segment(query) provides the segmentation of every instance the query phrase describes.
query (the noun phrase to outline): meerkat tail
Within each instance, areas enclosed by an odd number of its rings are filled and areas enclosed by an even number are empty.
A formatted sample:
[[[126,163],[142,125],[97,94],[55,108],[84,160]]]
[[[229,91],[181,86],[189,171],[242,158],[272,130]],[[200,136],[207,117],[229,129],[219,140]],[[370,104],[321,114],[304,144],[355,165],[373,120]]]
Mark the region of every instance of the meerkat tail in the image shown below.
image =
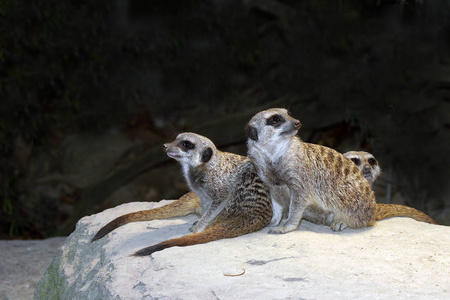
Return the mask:
[[[184,216],[193,213],[198,213],[201,209],[200,199],[198,197],[195,193],[189,192],[177,200],[167,205],[150,210],[146,210],[125,214],[115,219],[100,229],[91,241],[92,242],[98,240],[119,227],[131,222],[146,221],[157,219],[163,219]]]
[[[242,219],[237,219],[224,223],[217,223],[211,227],[199,233],[193,233],[185,236],[164,241],[155,245],[144,248],[134,253],[132,256],[147,256],[159,251],[176,246],[181,247],[205,243],[212,241],[228,238],[232,238],[257,231],[263,228],[269,222],[264,222],[261,220],[255,220],[255,222],[249,223],[249,221]]]
[[[430,217],[424,213],[414,208],[402,205],[377,203],[376,208],[376,221],[381,220],[390,217],[409,217],[415,219],[415,220],[432,224],[439,224],[434,220]]]

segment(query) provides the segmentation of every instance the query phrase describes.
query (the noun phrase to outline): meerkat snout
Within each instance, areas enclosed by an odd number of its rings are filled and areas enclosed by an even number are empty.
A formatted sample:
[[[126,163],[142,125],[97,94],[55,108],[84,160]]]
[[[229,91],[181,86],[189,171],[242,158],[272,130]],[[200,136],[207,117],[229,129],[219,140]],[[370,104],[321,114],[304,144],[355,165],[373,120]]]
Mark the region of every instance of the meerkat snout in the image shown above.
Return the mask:
[[[301,126],[301,122],[298,120],[290,116],[286,110],[286,114],[279,114],[277,113],[273,115],[266,119],[266,125],[271,126],[275,129],[281,128],[281,132],[278,133],[281,135],[287,135],[289,136],[294,135],[297,133]]]
[[[371,173],[372,169],[371,166],[367,165],[365,165],[362,170],[363,174],[367,174]]]
[[[280,133],[282,135],[286,134],[287,135],[293,135],[297,134],[298,130],[301,128],[301,124],[300,121],[293,118],[290,121],[291,124],[288,129]]]

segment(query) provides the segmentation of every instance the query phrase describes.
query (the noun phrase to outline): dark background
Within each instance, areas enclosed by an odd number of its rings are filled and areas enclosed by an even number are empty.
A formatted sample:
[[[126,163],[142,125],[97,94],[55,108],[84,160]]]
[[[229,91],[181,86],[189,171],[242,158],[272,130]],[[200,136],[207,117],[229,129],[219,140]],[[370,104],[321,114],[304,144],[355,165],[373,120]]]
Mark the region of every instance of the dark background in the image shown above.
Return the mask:
[[[162,143],[172,140],[180,131],[192,131],[208,136],[220,149],[242,154],[246,152],[244,126],[255,112],[271,107],[286,107],[304,124],[299,134],[304,141],[326,145],[339,151],[362,150],[372,152],[380,162],[383,174],[374,187],[379,202],[399,203],[419,208],[443,224],[450,224],[449,150],[450,124],[450,1],[345,0],[339,1],[313,0],[182,0],[108,0],[86,1],[34,0],[2,0],[0,4],[0,238],[39,238],[69,234],[80,217],[126,202],[175,199],[187,191],[187,187],[175,162],[167,158],[161,149]]]

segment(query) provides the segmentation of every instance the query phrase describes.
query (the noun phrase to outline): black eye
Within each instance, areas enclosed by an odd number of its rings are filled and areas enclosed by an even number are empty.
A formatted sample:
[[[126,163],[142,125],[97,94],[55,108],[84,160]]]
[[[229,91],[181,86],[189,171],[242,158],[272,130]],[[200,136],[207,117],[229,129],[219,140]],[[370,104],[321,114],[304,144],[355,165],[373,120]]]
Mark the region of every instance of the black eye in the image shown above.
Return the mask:
[[[351,159],[358,167],[361,163],[361,162],[359,158],[351,158]]]
[[[368,161],[371,166],[378,164],[377,163],[376,159],[374,158],[369,158]]]
[[[195,148],[195,145],[189,141],[185,140],[184,140],[180,142],[180,145],[183,151],[187,151]]]
[[[266,124],[269,125],[278,125],[284,122],[284,121],[283,117],[277,114],[278,115],[274,115],[267,119]]]

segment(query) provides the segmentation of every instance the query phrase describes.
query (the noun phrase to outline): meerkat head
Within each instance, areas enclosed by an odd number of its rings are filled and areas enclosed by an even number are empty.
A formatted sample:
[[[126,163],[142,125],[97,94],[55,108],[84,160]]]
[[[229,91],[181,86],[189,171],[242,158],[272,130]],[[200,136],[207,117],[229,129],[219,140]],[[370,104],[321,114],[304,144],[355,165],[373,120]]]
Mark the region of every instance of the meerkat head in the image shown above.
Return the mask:
[[[265,144],[276,144],[283,140],[288,140],[297,133],[301,126],[300,121],[291,117],[286,109],[280,108],[272,108],[258,113],[251,119],[246,128],[249,141],[257,142],[261,141]]]
[[[342,154],[353,161],[358,167],[361,171],[365,178],[369,181],[371,186],[375,180],[379,177],[381,173],[381,169],[378,162],[372,154],[367,152],[361,151],[350,151]]]
[[[163,145],[163,149],[167,154],[170,157],[180,162],[184,166],[196,167],[210,161],[214,154],[216,150],[216,148],[212,141],[205,137],[197,134],[191,133],[180,133],[174,141]]]

